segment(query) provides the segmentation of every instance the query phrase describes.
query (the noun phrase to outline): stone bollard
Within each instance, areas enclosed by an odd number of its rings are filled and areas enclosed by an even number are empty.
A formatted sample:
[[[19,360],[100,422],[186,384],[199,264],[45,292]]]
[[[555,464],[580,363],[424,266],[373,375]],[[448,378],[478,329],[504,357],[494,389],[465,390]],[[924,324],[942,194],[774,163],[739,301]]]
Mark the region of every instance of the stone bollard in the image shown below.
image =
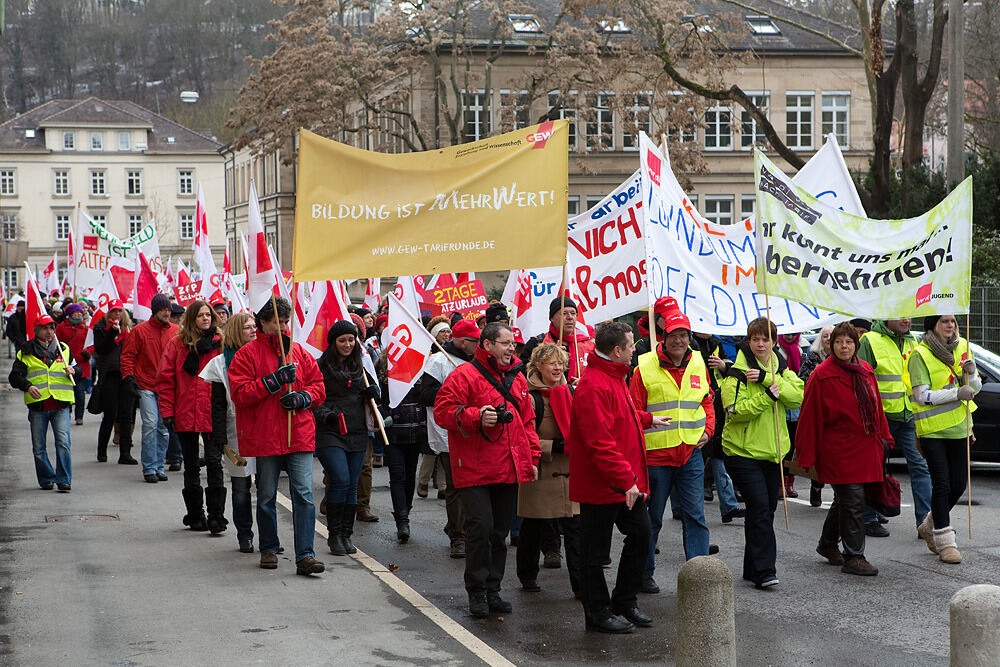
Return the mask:
[[[678,573],[675,662],[678,667],[736,667],[736,654],[733,580],[731,572],[721,560],[710,556],[698,556],[686,562]]]
[[[950,620],[950,667],[975,667],[1000,664],[1000,587],[986,584],[968,586],[958,591],[951,599],[949,604]]]

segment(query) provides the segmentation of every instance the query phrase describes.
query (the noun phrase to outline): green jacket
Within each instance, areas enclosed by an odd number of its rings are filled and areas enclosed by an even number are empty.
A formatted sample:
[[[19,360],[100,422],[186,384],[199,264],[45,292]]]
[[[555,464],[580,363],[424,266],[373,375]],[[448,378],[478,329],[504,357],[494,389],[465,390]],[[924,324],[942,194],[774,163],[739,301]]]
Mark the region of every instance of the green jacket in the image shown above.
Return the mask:
[[[721,384],[722,402],[727,416],[722,435],[723,452],[727,455],[779,463],[790,448],[790,444],[785,417],[785,410],[798,408],[803,400],[803,381],[785,365],[784,361],[772,352],[765,373],[759,382],[746,382],[745,373],[750,368],[759,368],[756,359],[745,345],[741,345],[734,364]],[[775,402],[766,390],[771,384],[775,373],[779,390],[779,399]]]

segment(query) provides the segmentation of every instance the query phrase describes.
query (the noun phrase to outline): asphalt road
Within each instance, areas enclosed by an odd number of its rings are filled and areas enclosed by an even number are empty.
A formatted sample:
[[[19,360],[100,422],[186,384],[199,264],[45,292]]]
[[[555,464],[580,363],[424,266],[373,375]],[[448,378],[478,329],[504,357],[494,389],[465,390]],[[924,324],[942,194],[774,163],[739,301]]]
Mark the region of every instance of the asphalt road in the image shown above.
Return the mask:
[[[74,475],[72,494],[40,491],[35,484],[23,404],[15,391],[0,392],[0,665],[358,664],[480,664],[471,650],[433,620],[435,610],[422,612],[382,575],[375,576],[357,560],[325,554],[325,540],[317,534],[317,556],[328,564],[327,572],[315,578],[297,577],[287,556],[273,573],[257,569],[257,555],[237,554],[233,528],[220,539],[190,532],[181,525],[180,473],[157,485],[144,484],[137,468],[95,462],[96,417],[73,429]],[[965,506],[952,513],[965,563],[955,566],[943,565],[916,536],[910,507],[890,523],[891,537],[868,540],[868,557],[881,571],[875,579],[846,576],[813,553],[826,510],[791,501],[787,531],[780,508],[777,519],[779,587],[760,592],[736,577],[735,592],[739,665],[942,665],[948,658],[948,599],[965,585],[997,582],[1000,565],[1000,473],[992,469],[973,472],[974,536],[970,542]],[[356,525],[355,543],[445,614],[516,665],[673,663],[676,575],[683,562],[679,523],[666,519],[656,576],[663,593],[640,597],[641,607],[656,618],[656,626],[626,637],[584,633],[581,606],[572,596],[565,568],[540,570],[541,593],[522,593],[515,576],[513,550],[509,551],[504,593],[515,607],[506,617],[477,620],[468,616],[462,574],[464,561],[449,559],[443,499],[414,500],[411,543],[398,546],[390,512],[387,469],[376,469],[373,508],[381,522]],[[706,505],[713,542],[721,546],[721,560],[738,575],[743,545],[742,519],[723,526],[716,501]],[[116,515],[115,521],[67,519],[47,524],[47,515]],[[291,546],[290,515],[280,509],[279,530],[284,544]],[[908,503],[908,478],[899,467],[904,499]]]

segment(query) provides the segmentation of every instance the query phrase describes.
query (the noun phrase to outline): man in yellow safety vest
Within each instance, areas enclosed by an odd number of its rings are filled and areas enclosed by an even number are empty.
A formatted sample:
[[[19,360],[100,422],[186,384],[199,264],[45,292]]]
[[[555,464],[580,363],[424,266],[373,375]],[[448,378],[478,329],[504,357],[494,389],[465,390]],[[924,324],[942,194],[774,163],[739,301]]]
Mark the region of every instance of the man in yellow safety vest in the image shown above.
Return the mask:
[[[31,337],[17,354],[9,376],[11,386],[24,392],[28,413],[37,481],[42,489],[50,490],[57,485],[59,492],[69,492],[71,487],[70,411],[74,403],[73,369],[69,362],[69,348],[55,338],[55,321],[48,315],[42,315],[35,320]],[[52,428],[56,451],[56,469],[53,469],[46,451],[46,438],[49,424]]]

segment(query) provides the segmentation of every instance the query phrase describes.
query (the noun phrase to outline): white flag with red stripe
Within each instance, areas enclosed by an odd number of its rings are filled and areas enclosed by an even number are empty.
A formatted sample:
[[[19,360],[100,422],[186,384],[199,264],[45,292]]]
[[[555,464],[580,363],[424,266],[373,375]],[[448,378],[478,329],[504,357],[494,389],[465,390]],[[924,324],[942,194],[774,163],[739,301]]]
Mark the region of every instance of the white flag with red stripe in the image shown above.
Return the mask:
[[[176,287],[182,287],[191,284],[192,281],[190,271],[181,258],[177,258],[177,266]]]
[[[339,287],[333,281],[318,281],[313,284],[310,306],[307,312],[303,326],[296,330],[293,335],[293,339],[301,345],[315,357],[319,357],[327,346],[327,334],[331,326],[338,321],[351,319],[346,305],[343,301]]]
[[[531,272],[525,269],[511,271],[500,301],[509,306],[511,314],[511,326],[514,331],[516,342],[525,343],[525,330],[528,337],[534,335],[536,327],[545,325],[531,320],[533,302]]]
[[[135,273],[132,296],[133,312],[138,320],[148,320],[152,317],[151,302],[154,295],[158,293],[158,285],[156,274],[151,268],[144,254],[139,251],[137,269]]]
[[[388,382],[390,408],[397,407],[423,373],[423,367],[430,355],[433,339],[420,320],[393,293],[388,296],[389,305],[388,322],[385,332]]]
[[[55,252],[51,261],[46,265],[42,271],[39,288],[44,295],[49,296],[54,291],[59,291],[60,287],[60,282],[58,276],[58,253]]]
[[[10,298],[5,307],[2,314],[6,317],[10,316],[16,312],[16,305],[26,300],[19,294],[13,294]]]
[[[255,184],[251,181],[248,202],[247,279],[246,291],[249,305],[253,312],[258,312],[271,297],[273,287],[278,283],[278,275],[270,254],[264,231]]]
[[[91,318],[84,346],[89,347],[94,344],[94,338],[93,329],[108,312],[110,303],[117,301],[121,301],[119,291],[113,273],[109,270],[104,273],[98,284],[87,296],[88,300],[96,304],[96,309]]]
[[[366,282],[366,290],[363,304],[365,308],[369,309],[373,312],[377,311],[380,301],[380,278],[369,278]]]
[[[31,341],[34,337],[35,322],[41,317],[48,314],[44,301],[40,292],[37,279],[26,261],[26,306],[25,315],[27,339]]]

